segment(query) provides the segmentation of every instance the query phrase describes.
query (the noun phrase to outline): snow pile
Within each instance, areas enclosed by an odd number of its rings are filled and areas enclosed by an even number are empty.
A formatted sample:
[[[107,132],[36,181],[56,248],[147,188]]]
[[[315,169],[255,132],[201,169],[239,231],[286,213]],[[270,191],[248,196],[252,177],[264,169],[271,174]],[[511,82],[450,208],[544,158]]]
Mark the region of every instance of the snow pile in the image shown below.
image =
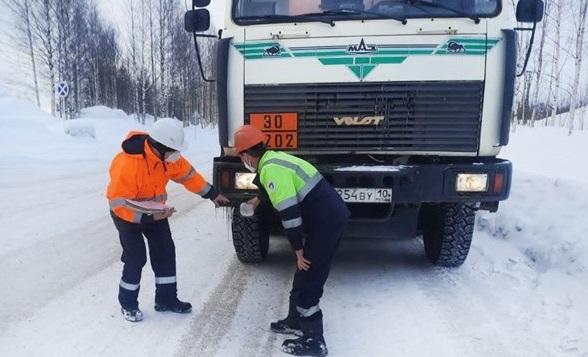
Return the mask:
[[[371,172],[398,172],[402,170],[411,167],[403,165],[393,166],[384,166],[364,165],[355,165],[357,166],[341,167],[337,168],[336,171],[345,171],[352,172],[356,171]]]
[[[478,229],[489,233],[495,238],[507,241],[516,247],[527,259],[526,263],[539,273],[543,273],[555,269],[570,275],[585,273],[588,260],[588,241],[585,234],[588,230],[588,226],[584,212],[588,213],[588,194],[582,186],[559,181],[561,180],[538,177],[530,178],[516,179],[510,200],[502,204],[500,210],[495,214],[482,213],[478,221]]]
[[[96,124],[101,125],[105,123],[109,126],[113,125],[108,123],[114,121],[129,121],[129,116],[124,111],[112,109],[104,106],[96,106],[83,109],[79,119],[65,121],[63,124],[64,126],[64,132],[68,135],[76,137],[81,137],[96,138],[96,131],[95,126]],[[150,118],[149,123],[153,122],[153,118]]]
[[[478,222],[479,229],[489,232],[492,236],[510,241],[527,257],[537,271],[543,273],[553,269],[561,270],[567,274],[585,273],[588,262],[588,240],[584,238],[588,228],[588,221],[584,218],[588,210],[588,160],[585,155],[588,151],[588,132],[575,132],[569,137],[566,129],[541,127],[533,129],[519,128],[509,147],[502,154],[513,162],[514,176],[511,198],[503,203],[497,214],[482,214]]]
[[[566,129],[548,127],[524,128],[519,127],[513,137],[510,145],[502,154],[513,162],[514,176],[510,199],[502,203],[497,213],[481,212],[478,217],[473,247],[467,262],[482,275],[491,274],[498,286],[502,285],[504,300],[522,298],[524,303],[512,302],[511,314],[524,322],[522,326],[527,334],[552,345],[549,354],[556,355],[567,353],[584,357],[588,349],[588,332],[584,317],[588,315],[588,240],[586,234],[588,230],[588,161],[585,156],[588,151],[588,132],[575,132],[569,137]]]
[[[81,110],[81,117],[92,118],[98,120],[125,120],[129,117],[125,112],[119,109],[114,109],[103,106],[96,106],[87,108]]]
[[[71,136],[78,137],[86,137],[95,138],[96,136],[95,130],[93,126],[89,122],[81,120],[71,120],[73,121],[68,121],[64,123],[64,130],[66,134]]]
[[[0,97],[0,150],[5,154],[0,156],[0,168],[15,165],[19,165],[27,160],[34,159],[40,161],[46,160],[46,155],[45,148],[53,146],[62,147],[63,139],[59,132],[60,123],[49,115],[41,111],[32,104],[7,97]]]
[[[0,150],[11,153],[0,157],[0,168],[13,166],[22,167],[28,167],[47,164],[70,167],[71,163],[84,164],[92,162],[109,162],[113,156],[120,148],[120,143],[130,130],[148,131],[153,122],[153,117],[147,117],[145,126],[138,122],[133,115],[128,115],[122,111],[100,106],[87,108],[82,111],[80,118],[69,120],[63,120],[55,118],[40,110],[29,102],[25,102],[6,97],[0,97]],[[216,141],[213,128],[202,128],[191,126],[185,128],[186,139],[191,143],[190,147],[214,145]],[[188,155],[193,152],[189,150],[184,154]],[[196,144],[199,139],[204,142]]]

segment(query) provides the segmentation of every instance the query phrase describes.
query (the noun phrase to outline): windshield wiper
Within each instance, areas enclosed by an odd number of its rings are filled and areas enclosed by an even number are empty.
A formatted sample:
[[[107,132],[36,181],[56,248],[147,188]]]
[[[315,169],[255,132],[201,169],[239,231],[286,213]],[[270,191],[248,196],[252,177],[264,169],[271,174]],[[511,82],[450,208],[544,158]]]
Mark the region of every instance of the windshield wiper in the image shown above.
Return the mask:
[[[237,20],[241,20],[250,23],[266,22],[273,23],[295,20],[299,18],[305,17],[301,15],[292,16],[288,15],[261,15],[259,16],[241,16],[234,18]],[[333,20],[322,18],[320,18],[315,21],[326,23],[334,26]]]
[[[334,20],[328,17],[337,16],[349,16],[366,15],[372,18],[383,19],[390,19],[398,21],[403,24],[407,24],[407,19],[389,16],[379,13],[348,8],[340,8],[320,12],[308,13],[297,15],[273,15],[251,16],[244,16],[238,17],[235,19],[251,22],[275,22],[304,19],[326,23],[335,26]]]
[[[439,8],[447,10],[452,12],[458,15],[472,19],[476,24],[480,24],[480,18],[472,14],[462,10],[440,3],[433,3],[428,1],[422,0],[406,0],[406,3],[415,7],[419,8],[418,5],[422,5]]]
[[[294,16],[292,17],[299,18],[311,17],[332,16],[350,16],[365,15],[369,16],[373,18],[382,19],[390,19],[398,21],[403,24],[407,24],[407,19],[390,16],[374,12],[349,8],[339,8],[337,9],[325,10],[325,11],[313,13],[308,13]],[[331,25],[334,26],[334,23]]]

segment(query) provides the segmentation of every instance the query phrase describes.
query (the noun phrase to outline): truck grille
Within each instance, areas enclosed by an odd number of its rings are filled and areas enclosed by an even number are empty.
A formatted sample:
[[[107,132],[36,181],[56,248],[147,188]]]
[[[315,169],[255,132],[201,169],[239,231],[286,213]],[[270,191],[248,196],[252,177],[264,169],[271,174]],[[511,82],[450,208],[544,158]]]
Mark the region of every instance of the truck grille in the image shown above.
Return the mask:
[[[478,152],[484,83],[480,81],[436,81],[432,82],[409,82],[313,84],[245,85],[245,116],[247,121],[250,113],[298,112],[299,151],[417,151]],[[334,117],[357,117],[361,119],[367,116],[384,116],[384,120],[378,125],[349,126],[336,124]]]

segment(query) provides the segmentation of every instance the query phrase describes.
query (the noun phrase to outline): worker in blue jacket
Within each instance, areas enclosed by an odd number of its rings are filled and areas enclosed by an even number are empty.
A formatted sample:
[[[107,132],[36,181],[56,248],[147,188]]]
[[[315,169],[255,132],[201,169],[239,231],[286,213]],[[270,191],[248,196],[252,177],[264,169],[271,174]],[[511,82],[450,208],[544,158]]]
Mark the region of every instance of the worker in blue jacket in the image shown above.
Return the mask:
[[[287,236],[296,254],[297,260],[297,267],[290,296],[289,312],[286,318],[270,324],[271,331],[279,333],[296,335],[300,338],[284,340],[282,350],[293,355],[316,356],[326,356],[328,352],[323,334],[323,314],[318,302],[322,296],[324,285],[328,277],[331,263],[350,213],[346,205],[334,189],[322,176],[314,166],[304,160],[280,151],[268,150],[265,145],[265,137],[260,130],[250,125],[244,125],[236,131],[234,137],[235,149],[245,166],[252,172],[256,172],[263,189],[280,217]],[[259,203],[259,198],[255,198],[250,201],[256,207]]]

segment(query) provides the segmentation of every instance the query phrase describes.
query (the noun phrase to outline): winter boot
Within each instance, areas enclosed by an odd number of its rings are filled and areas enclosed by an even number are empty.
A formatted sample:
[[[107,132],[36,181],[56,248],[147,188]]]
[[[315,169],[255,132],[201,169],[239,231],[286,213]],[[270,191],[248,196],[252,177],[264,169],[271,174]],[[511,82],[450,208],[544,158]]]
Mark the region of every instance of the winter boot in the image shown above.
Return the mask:
[[[160,300],[156,299],[154,309],[159,312],[171,311],[177,313],[191,313],[192,305],[188,302],[183,302],[176,298],[165,300]]]
[[[300,325],[299,318],[299,314],[296,309],[296,305],[290,299],[288,314],[286,318],[270,323],[270,327],[271,331],[281,334],[290,334],[298,336],[302,336],[302,331]]]
[[[300,325],[302,329],[303,335],[301,338],[285,340],[282,345],[282,351],[286,353],[298,356],[317,356],[319,357],[326,356],[328,352],[324,339],[323,334],[322,311],[319,311],[308,317],[300,317]]]
[[[126,309],[122,307],[121,308],[121,312],[125,320],[132,322],[138,322],[142,320],[143,320],[143,315],[141,311],[137,308],[135,309]]]

